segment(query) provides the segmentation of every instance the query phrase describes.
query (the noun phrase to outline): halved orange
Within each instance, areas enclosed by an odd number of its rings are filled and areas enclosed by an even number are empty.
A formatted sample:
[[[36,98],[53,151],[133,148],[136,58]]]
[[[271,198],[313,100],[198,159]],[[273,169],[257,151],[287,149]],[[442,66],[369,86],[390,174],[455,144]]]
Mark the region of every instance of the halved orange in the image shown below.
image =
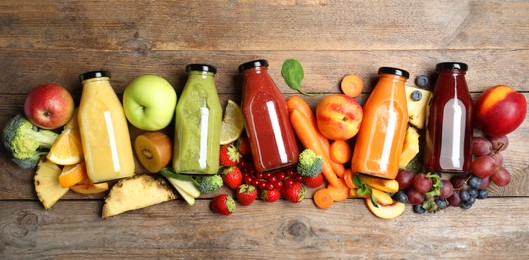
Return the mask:
[[[52,146],[47,156],[47,159],[56,164],[61,165],[71,165],[76,164],[82,161],[84,157],[80,133],[77,121],[77,109],[74,114],[67,124],[65,125],[63,130],[55,142]]]
[[[79,183],[84,180],[87,176],[85,164],[86,163],[82,162],[77,164],[64,166],[61,173],[58,178],[59,180],[60,185],[64,188],[70,187],[75,185]]]

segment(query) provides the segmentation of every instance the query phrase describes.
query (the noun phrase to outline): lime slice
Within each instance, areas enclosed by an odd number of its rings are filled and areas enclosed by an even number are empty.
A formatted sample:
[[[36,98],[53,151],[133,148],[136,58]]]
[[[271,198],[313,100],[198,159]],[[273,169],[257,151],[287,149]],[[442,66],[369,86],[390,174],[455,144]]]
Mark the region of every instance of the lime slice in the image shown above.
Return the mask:
[[[244,128],[244,122],[243,115],[241,109],[238,104],[231,100],[228,100],[228,103],[225,109],[224,115],[221,127],[220,138],[220,144],[222,145],[231,143],[238,139],[241,135]]]

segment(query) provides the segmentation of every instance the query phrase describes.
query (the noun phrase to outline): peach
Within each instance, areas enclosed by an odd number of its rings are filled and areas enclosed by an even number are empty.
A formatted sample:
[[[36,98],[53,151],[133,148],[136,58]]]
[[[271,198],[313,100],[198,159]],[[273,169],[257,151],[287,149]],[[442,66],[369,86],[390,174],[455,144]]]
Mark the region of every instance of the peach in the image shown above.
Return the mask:
[[[372,193],[377,203],[377,207],[373,204],[370,198],[366,198],[365,200],[367,208],[376,216],[385,219],[392,219],[397,217],[401,215],[404,211],[406,207],[404,203],[398,202],[393,200],[388,194],[382,191],[373,188]]]
[[[488,89],[479,96],[475,103],[474,111],[475,109],[474,119],[476,128],[480,129],[485,135],[492,136],[502,136],[510,133],[520,126],[526,117],[527,109],[527,103],[524,95],[512,89],[511,87],[503,85],[498,85]]]
[[[387,192],[397,192],[399,189],[399,185],[397,181],[392,179],[385,179],[376,177],[372,177],[363,175],[359,175],[360,178],[369,186],[376,189]]]
[[[315,113],[318,128],[322,135],[331,140],[346,140],[352,138],[358,133],[363,117],[363,110],[360,104],[352,97],[342,94],[335,94],[324,97],[318,104]]]

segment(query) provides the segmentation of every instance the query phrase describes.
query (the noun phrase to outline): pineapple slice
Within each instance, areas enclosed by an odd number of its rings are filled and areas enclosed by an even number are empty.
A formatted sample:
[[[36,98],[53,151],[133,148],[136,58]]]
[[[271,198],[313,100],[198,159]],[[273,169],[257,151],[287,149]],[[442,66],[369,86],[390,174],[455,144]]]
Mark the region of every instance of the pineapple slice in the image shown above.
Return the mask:
[[[427,112],[427,106],[433,92],[418,88],[406,86],[405,88],[407,99],[407,103],[409,118],[409,123],[419,129],[423,129],[425,124]]]
[[[112,187],[105,201],[103,208],[102,217],[106,218],[120,214],[127,211],[143,208],[167,201],[176,199],[176,197],[172,190],[166,185],[149,175],[142,174],[121,180]]]
[[[35,175],[34,180],[35,190],[39,199],[45,208],[48,209],[52,207],[59,199],[69,191],[69,188],[63,188],[60,184],[58,179],[60,174],[61,174],[62,170],[59,166],[44,158],[39,161]]]
[[[400,157],[399,166],[400,169],[404,169],[408,164],[419,152],[419,134],[417,129],[411,126],[408,126],[403,147],[402,152]]]

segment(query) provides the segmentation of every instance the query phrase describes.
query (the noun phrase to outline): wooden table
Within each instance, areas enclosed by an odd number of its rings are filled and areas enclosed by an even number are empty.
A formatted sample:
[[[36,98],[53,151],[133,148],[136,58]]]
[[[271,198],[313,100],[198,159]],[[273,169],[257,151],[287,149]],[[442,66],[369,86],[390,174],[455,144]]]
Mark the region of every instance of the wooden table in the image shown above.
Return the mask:
[[[281,64],[287,57],[300,60],[305,70],[304,88],[309,92],[339,93],[339,81],[345,74],[356,73],[364,79],[366,87],[359,101],[363,103],[375,84],[377,69],[382,66],[400,67],[410,72],[409,86],[417,75],[434,73],[435,64],[445,61],[460,61],[469,64],[467,80],[474,97],[493,85],[506,84],[523,93],[529,101],[529,1],[378,1],[281,0],[263,1],[242,0],[206,1],[0,1],[0,126],[22,109],[25,96],[33,87],[46,82],[55,82],[67,87],[78,100],[81,93],[78,75],[88,70],[107,69],[113,73],[112,84],[117,93],[122,93],[129,81],[142,74],[156,74],[168,79],[179,94],[186,80],[184,68],[188,63],[206,62],[218,67],[216,83],[224,106],[229,98],[239,102],[241,83],[237,70],[239,64],[257,58],[268,58],[272,77],[286,97],[297,94],[285,84],[280,75]],[[213,195],[201,197],[195,206],[189,206],[182,200],[172,201],[104,220],[100,217],[104,195],[84,196],[70,192],[49,210],[45,210],[36,198],[32,180],[34,171],[18,169],[2,146],[0,157],[0,259],[65,258],[225,258],[236,259],[259,258],[402,258],[481,257],[495,259],[529,258],[529,148],[529,124],[527,120],[509,136],[511,143],[504,155],[506,167],[512,175],[511,185],[501,188],[490,186],[491,198],[479,201],[470,209],[450,208],[434,214],[415,215],[409,205],[403,215],[393,220],[382,220],[371,214],[360,199],[349,199],[324,210],[316,208],[310,196],[299,204],[282,201],[272,204],[258,201],[248,207],[239,206],[236,213],[227,217],[214,214],[207,208]],[[321,97],[307,98],[313,108]],[[132,137],[142,132],[137,129],[131,129]]]

